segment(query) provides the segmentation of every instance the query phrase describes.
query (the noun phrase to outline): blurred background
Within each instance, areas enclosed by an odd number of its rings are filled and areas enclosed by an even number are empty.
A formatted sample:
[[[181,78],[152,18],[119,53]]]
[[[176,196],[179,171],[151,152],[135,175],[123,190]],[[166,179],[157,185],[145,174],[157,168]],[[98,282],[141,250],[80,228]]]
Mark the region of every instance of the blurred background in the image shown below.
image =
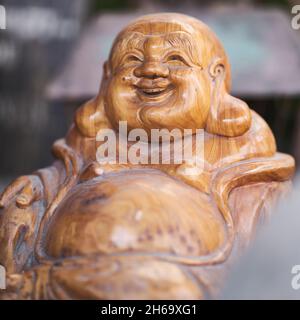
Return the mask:
[[[52,160],[50,149],[53,142],[58,138],[64,136],[72,119],[73,112],[81,103],[96,95],[100,82],[103,63],[107,57],[113,40],[118,31],[132,19],[137,16],[149,13],[165,11],[186,13],[203,20],[214,30],[222,41],[229,56],[232,67],[232,94],[244,100],[266,120],[274,132],[280,151],[292,154],[299,163],[300,154],[300,30],[294,30],[291,25],[292,15],[291,8],[300,1],[284,0],[249,0],[241,1],[185,0],[55,0],[2,0],[0,4],[6,7],[6,30],[0,30],[0,190],[17,176],[29,173],[50,164]],[[284,289],[286,294],[278,292],[283,288],[280,282],[273,286],[280,277],[290,275],[290,265],[300,264],[299,255],[287,249],[291,243],[299,244],[298,228],[299,222],[298,212],[299,204],[297,195],[300,183],[293,193],[293,201],[281,210],[295,212],[285,224],[279,218],[270,232],[268,238],[258,240],[257,249],[242,263],[224,294],[224,298],[254,297],[265,288],[262,298],[270,298],[275,291],[278,297],[290,297],[290,286]],[[274,256],[266,264],[264,259],[266,250]],[[280,247],[281,239],[278,235],[283,235],[284,239],[290,242]],[[277,272],[269,272],[276,264]],[[280,262],[289,263],[285,269]],[[295,226],[292,232],[290,225]],[[285,284],[291,285],[288,279]]]

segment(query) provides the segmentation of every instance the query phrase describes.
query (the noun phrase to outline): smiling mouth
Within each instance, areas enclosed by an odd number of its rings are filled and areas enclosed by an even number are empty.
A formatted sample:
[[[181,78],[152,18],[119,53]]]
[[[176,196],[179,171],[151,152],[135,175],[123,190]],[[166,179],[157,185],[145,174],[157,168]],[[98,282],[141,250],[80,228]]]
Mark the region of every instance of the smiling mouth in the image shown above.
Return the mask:
[[[152,98],[159,97],[172,90],[171,86],[166,86],[168,87],[160,88],[143,88],[137,87],[137,89],[138,93],[145,97]]]

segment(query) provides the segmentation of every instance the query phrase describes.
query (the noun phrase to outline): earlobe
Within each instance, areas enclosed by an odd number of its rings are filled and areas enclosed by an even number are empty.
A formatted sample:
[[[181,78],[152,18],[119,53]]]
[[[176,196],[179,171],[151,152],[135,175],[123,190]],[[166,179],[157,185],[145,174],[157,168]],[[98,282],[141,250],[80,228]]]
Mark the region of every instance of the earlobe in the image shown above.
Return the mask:
[[[104,98],[102,93],[105,91],[105,82],[107,81],[102,81],[98,96],[91,100],[87,102],[76,111],[74,121],[77,128],[83,137],[94,138],[97,134],[98,130],[104,128],[108,128],[112,127],[106,115],[104,107]],[[110,67],[108,62],[106,61],[103,66],[103,80],[105,80],[110,77]]]
[[[86,103],[77,110],[75,114],[75,124],[82,136],[86,137],[91,138],[95,137],[100,129],[105,128],[110,128],[111,126],[109,121],[105,113],[103,100],[101,96],[99,96],[91,100]]]
[[[221,100],[217,105],[210,107],[216,109],[214,113],[211,111],[208,117],[206,127],[206,131],[210,133],[228,137],[236,137],[242,135],[250,129],[251,123],[251,113],[249,108],[247,104],[241,100],[234,97],[226,93],[224,93],[221,98]]]
[[[206,131],[210,133],[228,137],[235,137],[243,134],[248,131],[251,125],[251,113],[247,104],[241,100],[229,95],[226,90],[224,81],[226,72],[225,67],[221,62],[216,60],[212,64],[209,69],[209,72],[212,78],[213,86],[210,110],[207,120],[206,127]]]

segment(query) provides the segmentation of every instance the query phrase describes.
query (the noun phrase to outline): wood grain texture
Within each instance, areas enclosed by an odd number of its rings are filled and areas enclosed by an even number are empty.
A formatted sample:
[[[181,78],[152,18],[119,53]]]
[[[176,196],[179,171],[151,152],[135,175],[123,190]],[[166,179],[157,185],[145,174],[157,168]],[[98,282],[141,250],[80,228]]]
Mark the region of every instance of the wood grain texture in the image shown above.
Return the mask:
[[[155,299],[200,299],[214,296],[222,286],[222,282],[231,264],[250,241],[257,225],[279,196],[287,190],[294,171],[294,161],[292,157],[277,152],[274,137],[267,124],[242,101],[230,95],[230,66],[223,47],[212,31],[198,20],[179,14],[157,14],[139,18],[122,30],[114,42],[110,56],[104,67],[104,74],[98,96],[78,109],[71,127],[65,138],[53,143],[53,153],[57,159],[52,166],[20,178],[7,187],[0,199],[0,261],[8,270],[8,289],[0,294],[2,299],[73,299],[84,298],[107,299],[146,298]],[[99,164],[96,155],[101,142],[97,141],[97,133],[102,129],[111,129],[117,132],[119,121],[127,121],[128,130],[143,129],[150,134],[152,129],[191,129],[194,135],[197,129],[203,129],[203,170],[193,170],[194,174],[187,174],[187,169],[197,169],[197,164],[188,162],[177,164]],[[192,140],[193,153],[198,152]]]

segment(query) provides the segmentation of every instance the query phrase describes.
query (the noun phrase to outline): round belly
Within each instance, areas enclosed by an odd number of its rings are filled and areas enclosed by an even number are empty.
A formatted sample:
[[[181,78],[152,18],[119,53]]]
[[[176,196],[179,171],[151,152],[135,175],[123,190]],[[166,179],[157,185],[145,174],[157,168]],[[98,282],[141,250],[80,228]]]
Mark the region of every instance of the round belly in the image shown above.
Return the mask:
[[[133,170],[115,174],[105,175],[80,184],[71,190],[65,199],[56,210],[47,227],[44,240],[46,253],[54,257],[60,257],[100,253],[105,254],[138,251],[136,252],[171,253],[178,255],[202,255],[213,251],[223,244],[226,238],[226,232],[222,217],[218,213],[207,195],[195,189],[156,170]]]

